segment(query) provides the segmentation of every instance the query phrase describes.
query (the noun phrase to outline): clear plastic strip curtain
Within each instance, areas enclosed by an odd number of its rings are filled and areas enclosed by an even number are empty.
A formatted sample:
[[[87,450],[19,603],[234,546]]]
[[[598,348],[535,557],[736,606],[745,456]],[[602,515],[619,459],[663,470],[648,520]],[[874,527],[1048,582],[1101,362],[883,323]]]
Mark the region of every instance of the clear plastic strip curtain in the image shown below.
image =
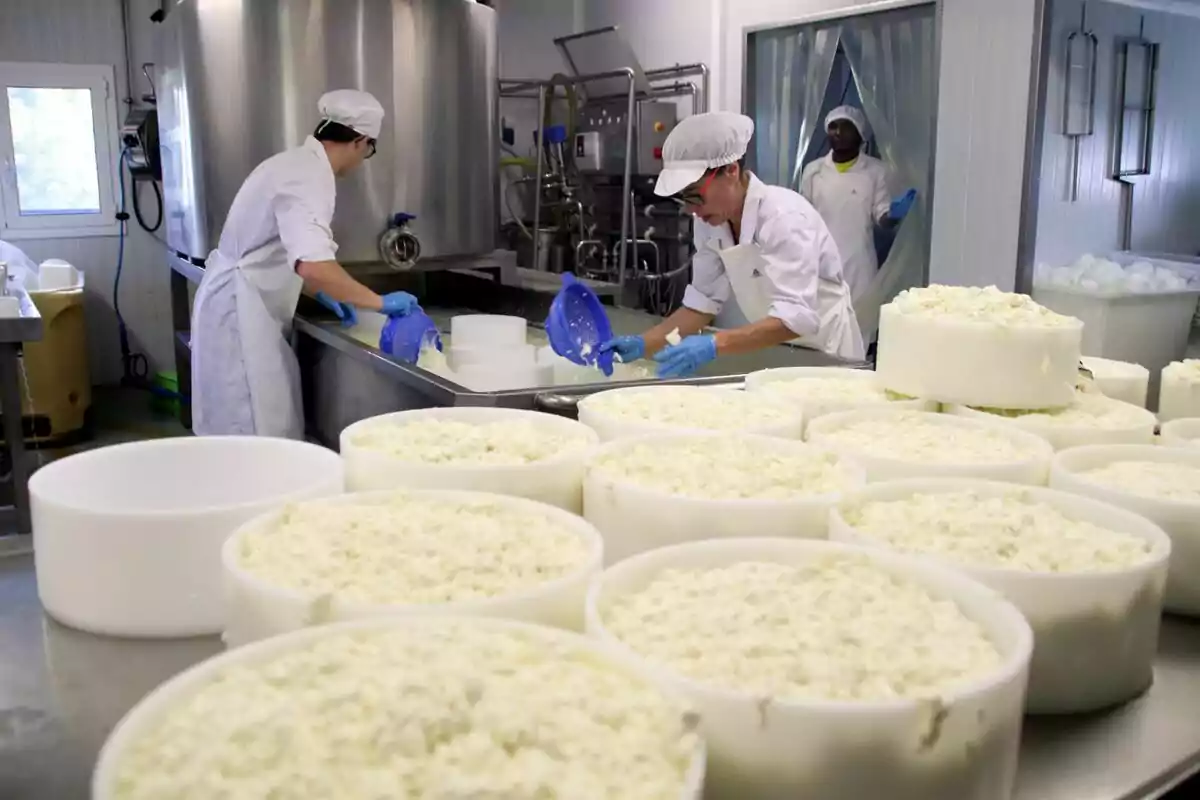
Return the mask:
[[[935,16],[931,6],[921,6],[910,9],[851,18],[842,22],[841,45],[850,65],[865,113],[873,129],[880,156],[889,167],[894,185],[890,187],[893,197],[910,188],[917,189],[918,200],[900,228],[887,259],[864,296],[854,306],[867,342],[877,333],[879,308],[903,289],[925,284],[929,253],[929,194],[932,177],[932,152],[936,103],[936,41]]]

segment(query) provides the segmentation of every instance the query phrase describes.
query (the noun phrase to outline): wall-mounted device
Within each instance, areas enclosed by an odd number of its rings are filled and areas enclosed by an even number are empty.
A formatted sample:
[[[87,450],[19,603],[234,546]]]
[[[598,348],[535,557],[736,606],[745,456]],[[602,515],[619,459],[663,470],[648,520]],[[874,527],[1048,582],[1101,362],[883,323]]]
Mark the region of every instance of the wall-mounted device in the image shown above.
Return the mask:
[[[121,143],[127,154],[127,164],[131,174],[135,180],[162,180],[162,170],[158,131],[157,110],[153,108],[131,110],[120,130]]]
[[[590,102],[580,110],[579,130],[575,138],[575,157],[581,170],[620,175],[624,169],[627,105],[624,100],[600,102]],[[677,124],[677,106],[672,102],[643,100],[636,103],[633,136],[633,174],[646,176],[656,175],[662,170],[662,149],[669,134]],[[584,150],[584,158],[590,166],[581,165],[579,151],[582,143]],[[589,156],[589,143],[596,156]]]

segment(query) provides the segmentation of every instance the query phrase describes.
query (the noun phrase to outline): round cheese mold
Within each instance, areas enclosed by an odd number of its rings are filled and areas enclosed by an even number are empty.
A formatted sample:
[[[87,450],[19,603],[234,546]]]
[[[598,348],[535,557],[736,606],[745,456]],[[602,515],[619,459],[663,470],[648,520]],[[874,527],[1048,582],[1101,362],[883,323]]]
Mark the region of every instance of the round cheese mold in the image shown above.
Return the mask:
[[[743,539],[696,542],[644,552],[607,569],[588,594],[588,630],[666,686],[677,687],[698,708],[709,757],[706,784],[715,797],[895,798],[937,800],[968,797],[999,800],[1011,794],[1032,635],[1020,612],[996,593],[951,569],[884,551],[811,540]]]
[[[1187,418],[1169,421],[1162,425],[1160,433],[1161,444],[1173,447],[1200,448],[1200,418]]]
[[[1094,384],[1105,396],[1141,407],[1146,408],[1150,375],[1147,368],[1139,364],[1082,355],[1081,362],[1092,374]]]
[[[936,403],[909,397],[888,391],[880,385],[873,371],[862,369],[827,367],[796,367],[767,369],[747,374],[745,381],[745,391],[763,393],[789,403],[799,404],[803,411],[805,423],[825,414],[854,409],[881,406],[930,411],[936,410]]]
[[[881,309],[877,371],[881,386],[902,394],[946,403],[1010,409],[1033,409],[1065,406],[1071,402],[1078,372],[1083,322],[1048,311],[1025,295],[1001,292],[995,288],[935,286],[905,290]]]
[[[948,413],[968,417],[992,419],[1018,426],[1045,438],[1058,450],[1079,446],[1098,444],[1153,444],[1157,422],[1155,415],[1143,407],[1110,398],[1100,394],[1077,392],[1074,400],[1070,405],[1056,409],[1024,411],[993,409],[976,409],[963,406],[949,406]]]
[[[1165,421],[1186,418],[1200,417],[1200,359],[1189,359],[1170,363],[1162,369],[1159,400],[1159,417]]]
[[[621,439],[604,445],[589,459],[584,480],[584,515],[604,536],[606,562],[611,564],[647,549],[699,539],[754,536],[826,538],[829,509],[844,492],[866,484],[863,468],[836,455],[798,441],[753,435],[715,433],[711,434],[659,434],[633,439]]]
[[[871,482],[919,477],[971,477],[1035,485],[1044,485],[1053,448],[1044,438],[1003,422],[915,411],[884,409],[863,409],[826,415],[808,425],[806,437],[809,442],[832,450],[863,465]]]
[[[945,562],[1002,593],[1022,611],[1034,631],[1035,640],[1026,708],[1033,713],[1079,713],[1112,706],[1141,694],[1151,684],[1171,545],[1165,533],[1151,522],[1120,508],[1064,492],[992,482],[955,479],[922,479],[873,485],[843,498],[830,518],[832,540],[890,549]]]
[[[755,433],[798,439],[803,435],[803,413],[797,406],[754,393],[690,386],[675,385],[630,387],[605,391],[590,395],[578,403],[579,421],[596,430],[603,442],[652,433],[693,431],[698,432],[717,431]]]
[[[518,498],[480,493],[431,491],[358,493],[291,506],[248,522],[230,537],[221,553],[227,583],[226,643],[233,646],[310,625],[385,614],[463,614],[504,617],[580,630],[587,584],[601,569],[603,558],[602,538],[589,523],[558,508]]]
[[[590,449],[597,445],[600,438],[587,426],[559,416],[526,410],[470,407],[449,407],[404,411],[365,419],[346,428],[340,436],[340,449],[346,468],[347,491],[365,491],[389,489],[449,489],[493,492],[546,502],[576,513],[581,509],[583,463]]]
[[[93,800],[210,800],[217,797],[302,797],[371,800],[388,797],[537,797],[549,800],[700,800],[705,753],[688,706],[609,657],[603,648],[581,636],[530,625],[497,620],[444,618],[372,620],[300,631],[223,654],[176,676],[139,703],[116,727],[102,751],[91,783]]]
[[[1075,448],[1059,452],[1051,464],[1050,487],[1094,498],[1128,510],[1155,523],[1171,538],[1172,547],[1164,608],[1176,613],[1200,616],[1200,451],[1184,448],[1147,445],[1107,445]]]

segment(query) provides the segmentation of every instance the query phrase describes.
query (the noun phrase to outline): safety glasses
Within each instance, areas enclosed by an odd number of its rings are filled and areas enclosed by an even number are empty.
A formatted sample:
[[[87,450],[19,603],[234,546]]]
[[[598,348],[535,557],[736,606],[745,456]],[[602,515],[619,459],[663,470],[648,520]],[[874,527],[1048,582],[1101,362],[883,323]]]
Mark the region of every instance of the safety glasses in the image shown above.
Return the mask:
[[[672,198],[683,208],[703,206],[705,200],[705,192],[720,170],[709,171],[702,181],[687,187]]]
[[[372,138],[368,138],[367,143],[369,150],[364,159],[370,159],[377,153],[376,139]]]

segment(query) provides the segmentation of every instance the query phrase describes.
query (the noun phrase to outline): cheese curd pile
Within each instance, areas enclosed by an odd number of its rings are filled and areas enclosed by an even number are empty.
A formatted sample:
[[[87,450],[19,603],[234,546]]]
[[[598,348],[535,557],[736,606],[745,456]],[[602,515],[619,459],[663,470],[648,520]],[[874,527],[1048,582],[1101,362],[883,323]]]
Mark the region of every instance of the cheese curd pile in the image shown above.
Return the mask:
[[[842,377],[806,377],[801,378],[773,381],[762,384],[759,391],[793,400],[809,401],[816,403],[838,403],[862,405],[912,399],[884,389],[873,380]]]
[[[1200,502],[1200,468],[1180,463],[1143,461],[1115,461],[1102,467],[1081,471],[1078,475],[1108,488],[1154,499],[1190,502]]]
[[[606,477],[633,482],[639,486],[681,496],[717,500],[787,500],[838,493],[855,485],[855,475],[832,454],[801,446],[789,452],[750,437],[732,436],[674,440],[628,445],[595,458],[590,467]]]
[[[1025,420],[1042,424],[1066,428],[1089,428],[1107,430],[1117,430],[1133,428],[1146,424],[1149,419],[1149,413],[1143,408],[1088,391],[1077,391],[1074,401],[1071,405],[1056,409],[1020,410],[981,408],[977,410],[1000,417]]]
[[[1027,295],[1004,292],[994,286],[977,287],[935,285],[904,290],[890,303],[898,312],[919,317],[965,322],[983,322],[1002,326],[1063,328],[1078,326],[1079,320],[1056,313],[1035,302]]]
[[[752,393],[683,387],[664,386],[642,391],[618,391],[595,394],[582,401],[590,411],[621,419],[672,427],[712,430],[739,430],[786,423],[800,415],[797,410],[779,402],[757,397]]]
[[[349,503],[318,500],[289,506],[275,525],[257,527],[243,535],[238,543],[237,564],[248,573],[272,585],[305,593],[330,594],[340,601],[376,605],[441,604],[482,600],[519,592],[563,577],[584,567],[590,556],[588,544],[579,534],[538,509],[496,499],[449,500],[443,496],[397,494],[382,503]]]
[[[614,598],[601,616],[610,632],[640,655],[704,684],[779,700],[818,699],[864,701],[930,697],[994,670],[1003,659],[980,625],[966,617],[954,602],[934,596],[916,582],[885,571],[865,558],[841,554],[821,557],[804,566],[748,561],[721,568],[665,570],[640,591]]]
[[[182,698],[134,742],[118,766],[114,800],[214,800],[218,798],[334,798],[341,800],[441,800],[541,798],[548,800],[676,800],[681,796],[689,763],[700,747],[693,715],[648,684],[607,665],[585,650],[522,632],[444,623],[338,633],[251,664],[231,665]]]
[[[563,453],[585,449],[592,443],[584,430],[569,435],[526,421],[503,421],[475,424],[453,420],[426,417],[400,422],[384,420],[357,433],[351,440],[354,445],[371,451],[383,453],[405,461],[444,465],[516,465],[534,463]]]
[[[1162,376],[1165,378],[1172,378],[1191,383],[1200,383],[1200,359],[1186,359],[1182,361],[1173,362],[1162,369]]]
[[[1039,457],[1042,453],[1027,442],[1008,435],[1004,431],[978,426],[935,424],[936,415],[920,412],[897,412],[878,417],[862,419],[840,427],[823,431],[819,434],[820,440],[868,453],[871,457],[926,464],[995,464],[1019,462]]]
[[[1082,573],[1121,570],[1149,560],[1152,546],[1142,538],[1068,517],[1051,505],[1031,499],[1019,490],[1002,496],[986,496],[974,491],[935,493],[918,493],[900,500],[871,502],[842,511],[845,521],[860,532],[905,553],[938,555],[970,567],[988,567],[1047,573]]]

